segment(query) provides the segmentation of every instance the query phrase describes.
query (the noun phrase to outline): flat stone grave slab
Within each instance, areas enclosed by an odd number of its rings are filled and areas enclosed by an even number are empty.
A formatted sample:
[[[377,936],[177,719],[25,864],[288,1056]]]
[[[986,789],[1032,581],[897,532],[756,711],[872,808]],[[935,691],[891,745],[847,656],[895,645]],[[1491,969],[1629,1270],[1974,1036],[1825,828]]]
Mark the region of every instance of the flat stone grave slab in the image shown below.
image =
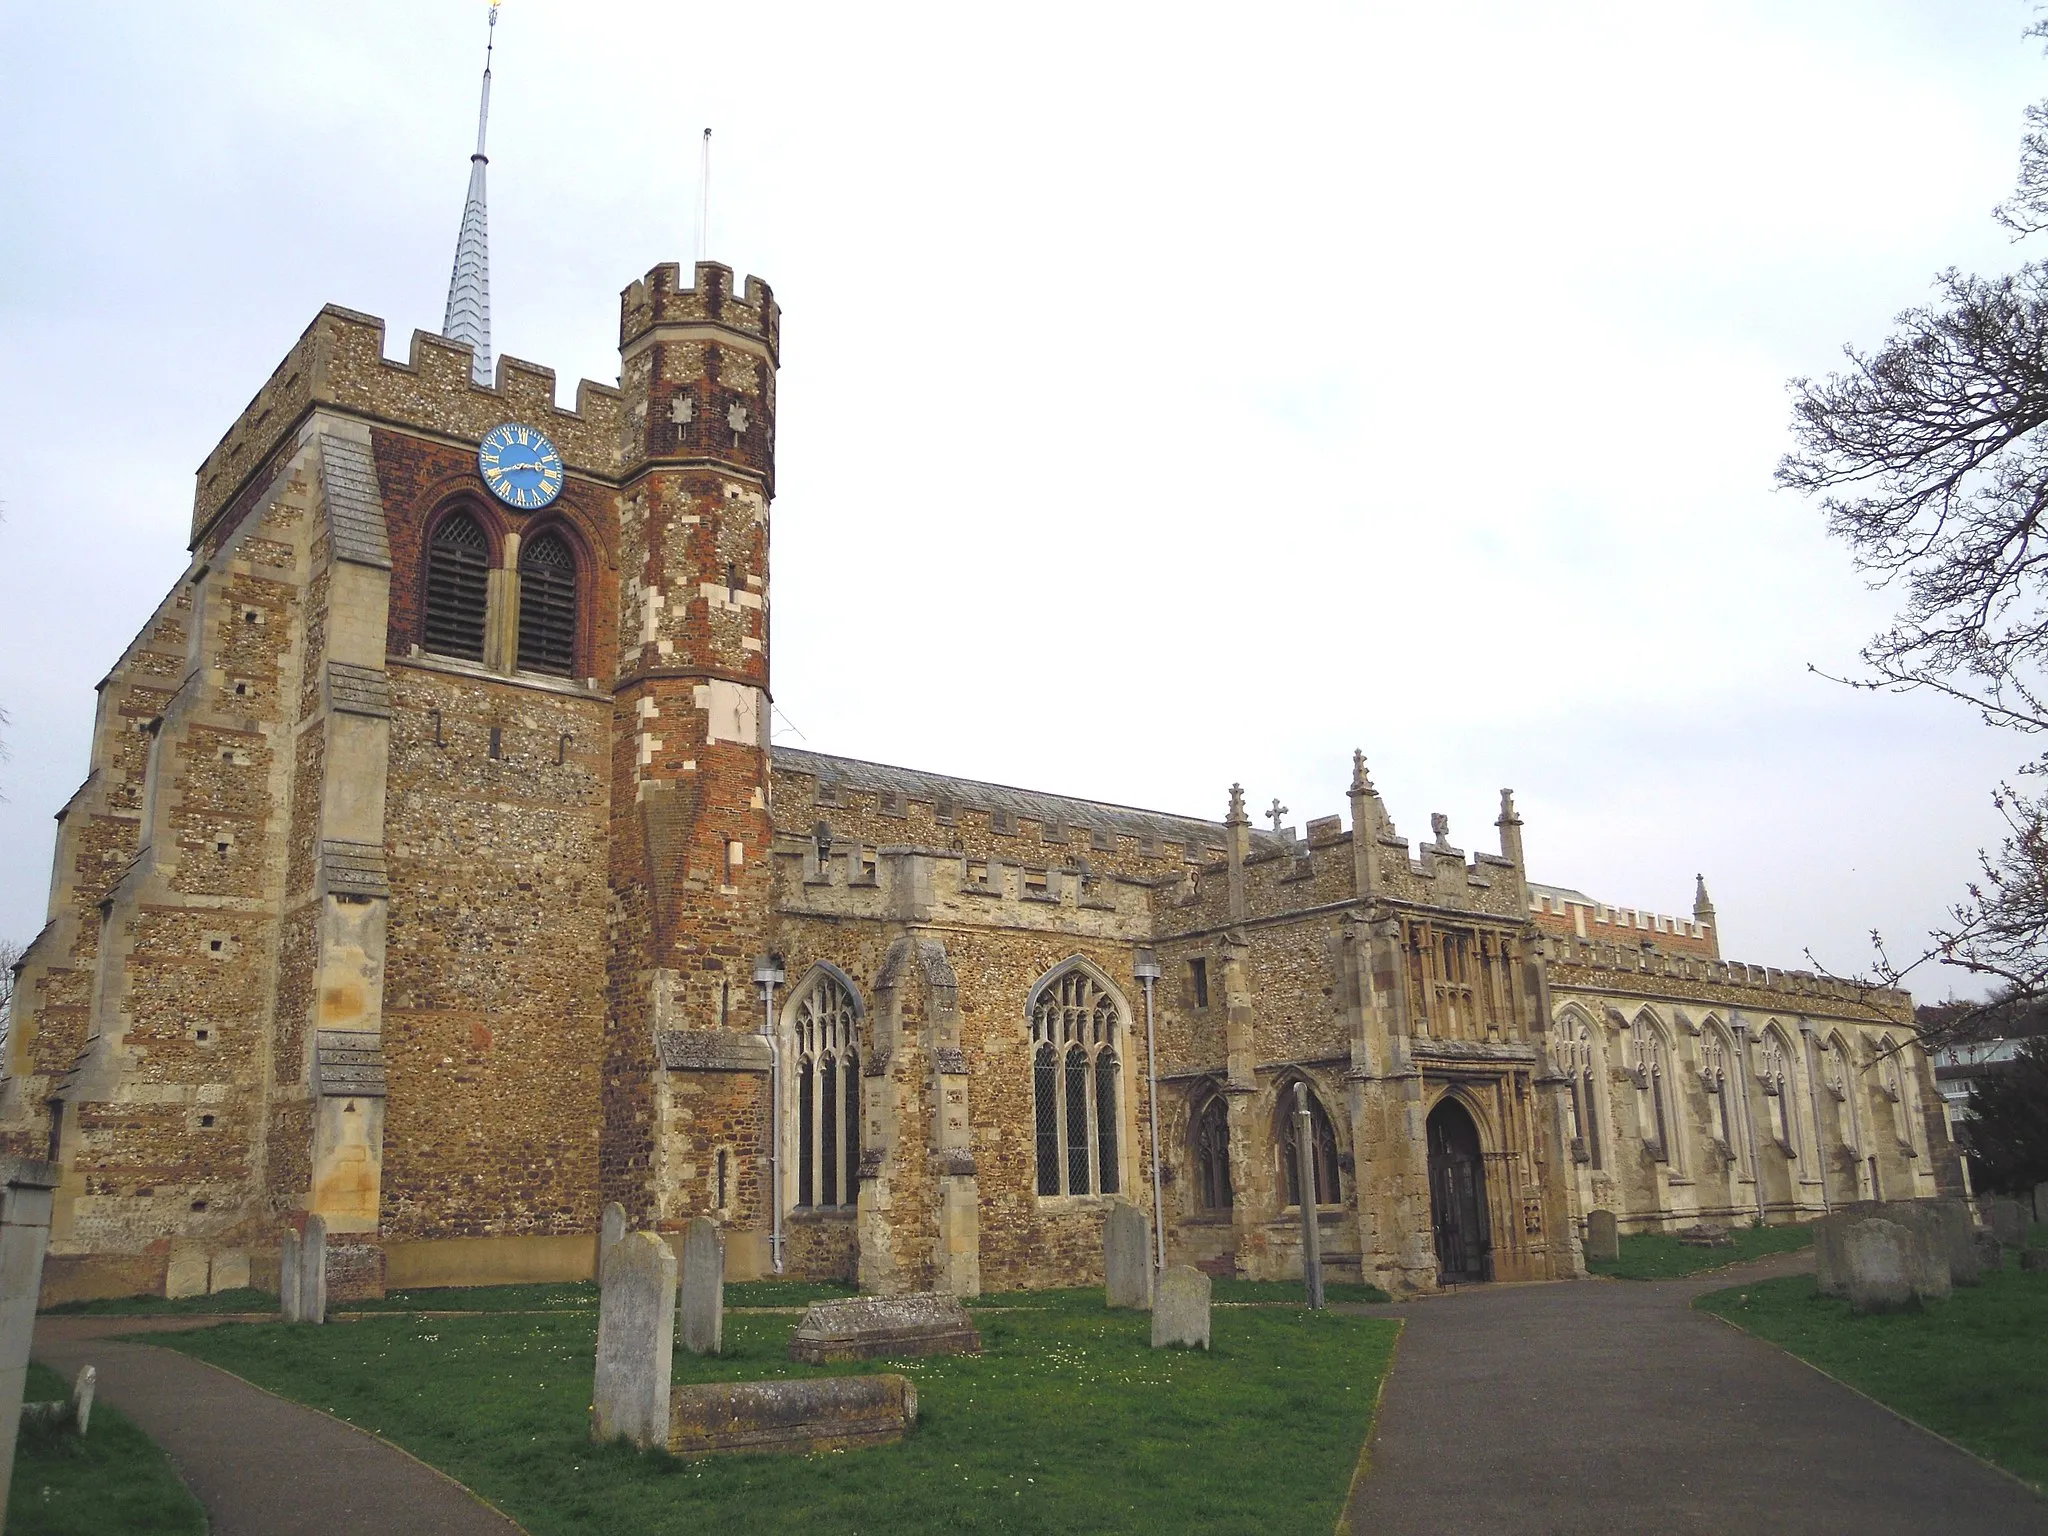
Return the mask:
[[[918,1400],[913,1382],[899,1374],[881,1374],[810,1379],[692,1385],[673,1388],[668,1449],[674,1455],[687,1457],[729,1452],[807,1453],[843,1450],[899,1442],[916,1422]]]
[[[1681,1230],[1677,1234],[1681,1246],[1707,1248],[1734,1247],[1734,1238],[1726,1227],[1708,1223],[1701,1223]]]
[[[940,1354],[980,1354],[982,1340],[957,1297],[930,1292],[893,1296],[864,1296],[815,1303],[808,1308],[789,1346],[790,1359],[815,1364],[882,1357],[909,1357]]]

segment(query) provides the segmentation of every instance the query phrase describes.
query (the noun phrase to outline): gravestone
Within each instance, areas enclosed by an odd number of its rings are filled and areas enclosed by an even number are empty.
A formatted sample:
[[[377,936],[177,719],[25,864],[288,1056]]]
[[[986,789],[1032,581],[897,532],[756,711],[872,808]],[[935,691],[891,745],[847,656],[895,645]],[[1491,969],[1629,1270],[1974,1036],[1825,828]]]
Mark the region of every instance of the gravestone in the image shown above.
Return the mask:
[[[611,1202],[605,1205],[602,1213],[594,1277],[602,1281],[604,1261],[611,1250],[626,1234],[627,1228],[626,1216],[621,1203]]]
[[[279,1293],[282,1320],[288,1324],[302,1321],[302,1238],[296,1229],[286,1228],[281,1239]]]
[[[1190,1266],[1176,1265],[1166,1269],[1162,1275],[1153,1307],[1151,1347],[1199,1347],[1207,1351],[1211,1343],[1211,1281],[1208,1275]]]
[[[1709,1223],[1699,1223],[1680,1230],[1677,1235],[1681,1246],[1707,1248],[1734,1247],[1734,1238],[1725,1226]]]
[[[324,1217],[317,1215],[308,1216],[300,1248],[300,1322],[324,1325],[327,1300],[327,1229]]]
[[[1144,1213],[1130,1203],[1120,1200],[1113,1202],[1104,1227],[1104,1261],[1106,1304],[1111,1308],[1148,1309],[1152,1303],[1152,1262],[1150,1222]]]
[[[683,1347],[698,1355],[722,1354],[724,1243],[715,1222],[700,1216],[689,1223],[683,1245],[679,1307],[679,1330]]]
[[[54,1163],[11,1156],[0,1157],[0,1512],[6,1509],[18,1428],[59,1169]]]
[[[1886,1210],[1884,1217],[1902,1228],[1908,1235],[1907,1256],[1908,1281],[1914,1295],[1923,1300],[1941,1300],[1951,1295],[1952,1279],[1948,1260],[1947,1239],[1941,1216],[1932,1207],[1932,1202],[1900,1202],[1897,1208]]]
[[[1995,1233],[1984,1227],[1973,1228],[1973,1242],[1977,1251],[1980,1272],[1996,1272],[2002,1269],[2004,1248]]]
[[[1596,1208],[1588,1212],[1586,1220],[1585,1256],[1588,1261],[1615,1262],[1619,1260],[1618,1227],[1614,1211]]]
[[[87,1433],[96,1390],[96,1369],[91,1363],[81,1367],[75,1379],[68,1406],[69,1416],[77,1433],[82,1436]]]
[[[2032,1272],[2048,1270],[2048,1250],[2030,1248],[2023,1251],[2021,1255],[2021,1267],[2023,1271]]]
[[[1980,1262],[1973,1238],[1970,1217],[1966,1204],[1958,1198],[1942,1197],[1925,1203],[1934,1211],[1935,1224],[1945,1250],[1952,1283],[1956,1286],[1974,1286],[1980,1283]]]
[[[248,1288],[251,1284],[251,1261],[247,1250],[227,1250],[213,1255],[209,1275],[209,1292],[217,1294],[224,1291]]]
[[[164,1289],[165,1299],[182,1299],[208,1294],[209,1258],[201,1244],[188,1239],[172,1239]]]
[[[670,1437],[671,1367],[676,1307],[677,1267],[673,1251],[654,1233],[636,1232],[623,1237],[606,1258],[601,1289],[591,1435],[599,1443],[623,1438],[641,1449],[667,1446]]]
[[[865,1296],[815,1303],[808,1308],[789,1346],[789,1359],[813,1364],[891,1356],[904,1357],[940,1354],[980,1354],[981,1340],[959,1299],[949,1295],[928,1292],[894,1296]]]
[[[2032,1211],[2034,1222],[2048,1224],[2048,1180],[2035,1185],[2032,1201]]]
[[[699,1456],[727,1451],[809,1453],[847,1450],[900,1441],[917,1419],[917,1396],[914,1384],[901,1374],[875,1374],[681,1386],[673,1389],[668,1450],[677,1456]]]
[[[2025,1215],[2017,1201],[2000,1197],[1982,1202],[1985,1224],[1998,1238],[2001,1243],[2009,1247],[2024,1246],[2026,1222]]]
[[[1897,1223],[1878,1217],[1865,1217],[1850,1222],[1841,1235],[1841,1255],[1852,1310],[1858,1313],[1892,1311],[1905,1307],[1913,1295],[1910,1274],[1911,1233]]]
[[[1814,1222],[1812,1228],[1816,1286],[1819,1294],[1829,1296],[1847,1296],[1846,1277],[1839,1257],[1839,1239],[1842,1228],[1853,1218],[1837,1212]]]

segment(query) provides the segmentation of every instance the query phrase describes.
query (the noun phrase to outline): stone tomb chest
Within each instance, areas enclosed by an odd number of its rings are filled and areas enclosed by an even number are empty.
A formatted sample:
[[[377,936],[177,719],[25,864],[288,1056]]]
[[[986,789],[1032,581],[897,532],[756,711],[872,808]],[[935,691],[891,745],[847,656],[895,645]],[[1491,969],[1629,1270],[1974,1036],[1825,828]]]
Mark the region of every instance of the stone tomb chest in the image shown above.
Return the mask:
[[[817,1303],[809,1307],[789,1347],[790,1359],[815,1364],[889,1356],[902,1357],[942,1354],[979,1354],[982,1340],[961,1303],[954,1296],[930,1292],[895,1296],[864,1296]]]

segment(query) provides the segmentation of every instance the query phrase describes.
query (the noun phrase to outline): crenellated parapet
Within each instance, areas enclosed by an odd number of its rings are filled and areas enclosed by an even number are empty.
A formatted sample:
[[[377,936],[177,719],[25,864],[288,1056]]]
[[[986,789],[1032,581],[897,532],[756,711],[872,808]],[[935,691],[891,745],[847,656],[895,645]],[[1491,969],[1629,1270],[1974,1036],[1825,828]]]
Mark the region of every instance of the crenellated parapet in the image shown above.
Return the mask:
[[[1544,935],[1540,947],[1554,988],[1596,991],[1652,992],[1780,1011],[1790,1009],[1834,1015],[1867,1014],[1872,1021],[1911,1023],[1911,995],[1897,989],[1870,986],[1846,979],[1648,949],[1635,944]]]
[[[375,317],[329,304],[322,309],[198,470],[190,543],[196,548],[282,446],[287,446],[309,410],[324,408],[376,422],[476,440],[509,419],[539,425],[553,441],[570,469],[609,479],[617,472],[620,409],[618,389],[586,380],[579,382],[574,410],[557,407],[555,371],[509,357],[499,359],[494,385],[480,385],[471,378],[471,348],[434,334],[414,330],[405,362],[384,356],[385,322]]]
[[[714,328],[752,341],[765,349],[771,360],[779,359],[780,311],[769,284],[750,274],[736,295],[733,270],[716,262],[696,262],[691,285],[684,286],[680,263],[660,263],[621,292],[620,349],[625,353],[656,327],[681,326]]]

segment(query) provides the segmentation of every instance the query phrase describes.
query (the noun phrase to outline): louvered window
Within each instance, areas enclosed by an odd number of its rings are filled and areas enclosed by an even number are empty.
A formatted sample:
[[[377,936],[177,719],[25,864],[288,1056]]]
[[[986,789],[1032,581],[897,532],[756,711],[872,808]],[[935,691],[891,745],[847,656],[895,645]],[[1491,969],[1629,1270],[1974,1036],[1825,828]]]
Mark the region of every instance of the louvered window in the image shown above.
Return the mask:
[[[430,652],[478,661],[483,659],[489,549],[484,533],[470,517],[458,514],[444,519],[436,529],[429,549],[423,648]]]
[[[565,539],[550,531],[527,544],[521,552],[518,668],[569,677],[574,674],[577,607],[577,572],[574,557]]]

